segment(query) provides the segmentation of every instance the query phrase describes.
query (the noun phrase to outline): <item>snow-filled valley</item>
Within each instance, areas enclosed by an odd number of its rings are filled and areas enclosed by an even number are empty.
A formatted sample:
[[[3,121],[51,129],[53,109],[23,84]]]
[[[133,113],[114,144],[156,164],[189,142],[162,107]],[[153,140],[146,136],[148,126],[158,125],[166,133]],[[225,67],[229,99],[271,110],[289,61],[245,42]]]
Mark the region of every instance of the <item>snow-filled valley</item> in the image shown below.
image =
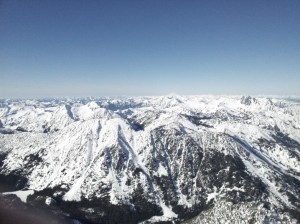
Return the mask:
[[[84,99],[0,100],[0,192],[15,192],[30,205],[55,211],[84,223],[154,223],[158,222],[211,223],[300,223],[300,98],[233,96],[188,96],[168,95],[159,97],[149,97]]]

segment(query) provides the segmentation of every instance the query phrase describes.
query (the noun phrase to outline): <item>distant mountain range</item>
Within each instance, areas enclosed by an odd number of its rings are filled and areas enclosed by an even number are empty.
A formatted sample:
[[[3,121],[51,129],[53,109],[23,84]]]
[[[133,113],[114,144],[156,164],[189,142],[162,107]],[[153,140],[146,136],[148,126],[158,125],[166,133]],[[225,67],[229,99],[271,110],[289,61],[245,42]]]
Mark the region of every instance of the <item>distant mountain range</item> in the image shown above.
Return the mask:
[[[11,208],[28,206],[43,211],[48,211],[55,217],[60,217],[61,222],[86,223],[260,223],[300,223],[300,98],[233,96],[179,96],[174,94],[160,97],[113,98],[89,99],[0,100],[0,190],[4,201],[16,201],[10,204]],[[26,204],[15,197],[20,197]]]

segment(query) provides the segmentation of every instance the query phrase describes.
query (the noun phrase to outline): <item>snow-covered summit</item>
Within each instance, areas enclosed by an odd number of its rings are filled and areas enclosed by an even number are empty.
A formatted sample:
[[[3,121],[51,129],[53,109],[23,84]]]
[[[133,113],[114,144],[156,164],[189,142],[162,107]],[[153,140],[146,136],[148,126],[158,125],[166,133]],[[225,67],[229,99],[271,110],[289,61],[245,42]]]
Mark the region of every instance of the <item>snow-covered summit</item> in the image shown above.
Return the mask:
[[[114,223],[114,218],[111,213],[122,214],[125,222],[186,220],[198,214],[203,215],[208,208],[218,217],[222,202],[244,205],[253,216],[253,209],[263,207],[264,211],[257,220],[268,220],[269,215],[279,214],[277,219],[292,223],[300,213],[300,103],[278,97],[222,96],[180,96],[174,94],[160,97],[105,98],[99,99],[0,100],[0,173],[3,180],[8,177],[13,180],[8,187],[18,190],[24,188],[36,191],[28,200],[35,201],[38,197],[53,198],[64,211],[69,212],[77,219],[78,214],[85,214],[85,220],[91,222]],[[75,211],[68,211],[68,203],[76,203]],[[198,216],[205,221],[207,217]]]

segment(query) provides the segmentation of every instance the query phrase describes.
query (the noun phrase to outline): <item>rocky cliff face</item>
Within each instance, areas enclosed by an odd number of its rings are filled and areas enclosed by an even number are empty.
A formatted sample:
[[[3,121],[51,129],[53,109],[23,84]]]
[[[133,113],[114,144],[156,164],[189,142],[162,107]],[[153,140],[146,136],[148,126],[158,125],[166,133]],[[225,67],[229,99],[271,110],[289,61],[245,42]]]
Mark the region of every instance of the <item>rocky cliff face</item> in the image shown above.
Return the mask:
[[[0,191],[5,192],[31,189],[35,191],[27,199],[27,204],[61,213],[86,223],[143,223],[163,222],[212,223],[229,221],[233,223],[259,223],[276,221],[290,223],[300,222],[300,104],[295,100],[272,98],[197,96],[165,96],[160,97],[125,98],[121,99],[71,99],[49,100],[1,100],[0,105]]]

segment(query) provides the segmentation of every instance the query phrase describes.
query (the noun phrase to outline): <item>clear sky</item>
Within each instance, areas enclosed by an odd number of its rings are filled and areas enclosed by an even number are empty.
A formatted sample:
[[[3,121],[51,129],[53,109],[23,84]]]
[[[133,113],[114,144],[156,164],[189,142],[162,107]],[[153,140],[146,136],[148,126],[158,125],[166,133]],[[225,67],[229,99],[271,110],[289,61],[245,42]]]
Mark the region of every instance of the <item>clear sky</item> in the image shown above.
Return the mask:
[[[115,0],[104,1],[97,0],[0,0],[0,97],[103,96],[130,95],[161,95],[173,92],[180,94],[269,94],[300,95],[300,0],[194,0]]]

